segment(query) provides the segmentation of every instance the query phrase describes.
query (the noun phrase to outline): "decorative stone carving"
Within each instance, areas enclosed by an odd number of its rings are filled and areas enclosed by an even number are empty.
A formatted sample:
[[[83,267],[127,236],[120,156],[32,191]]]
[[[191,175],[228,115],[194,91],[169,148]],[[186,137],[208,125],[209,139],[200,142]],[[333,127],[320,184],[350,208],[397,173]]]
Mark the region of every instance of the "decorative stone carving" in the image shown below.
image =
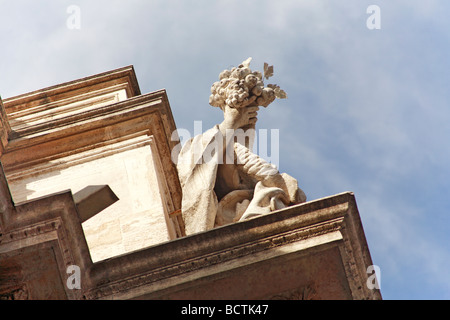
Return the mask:
[[[184,231],[181,216],[181,193],[176,168],[170,157],[176,142],[171,139],[171,135],[176,129],[166,92],[162,90],[141,94],[133,66],[128,66],[9,98],[0,103],[0,156],[14,203],[26,202],[66,190],[73,192],[91,256],[94,262],[184,236]],[[90,189],[87,195],[81,190],[89,186],[108,185],[109,191],[105,189]],[[91,192],[97,196],[91,199]]]
[[[280,173],[276,167],[252,152],[252,145],[259,106],[266,107],[277,98],[287,98],[287,94],[276,85],[263,86],[263,73],[249,69],[251,57],[237,67],[220,72],[219,81],[212,84],[210,101],[211,106],[220,107],[224,114],[224,119],[222,123],[188,141],[183,147],[178,157],[177,167],[182,188],[182,211],[187,235],[208,230],[215,227],[251,218],[306,201],[305,193],[298,187],[297,180],[284,173]],[[264,76],[267,80],[273,73],[273,66],[264,63]]]
[[[314,285],[315,284],[310,284],[303,287],[295,289],[280,293],[271,297],[269,300],[319,300],[319,297],[317,296],[316,289]]]
[[[26,285],[25,285],[13,288],[9,288],[8,290],[4,290],[3,292],[0,292],[0,301],[3,300],[27,300],[30,298],[29,295]]]
[[[232,163],[196,165],[183,180],[198,183],[199,189],[193,191],[192,203],[206,204],[216,200],[212,225],[231,224],[207,232],[134,250],[97,262],[93,261],[82,222],[98,210],[86,212],[82,207],[85,198],[53,185],[52,194],[16,204],[6,177],[16,178],[56,167],[70,167],[87,158],[101,159],[120,149],[130,151],[143,148],[157,156],[156,164],[162,174],[159,185],[170,218],[178,223],[177,235],[183,235],[183,221],[180,214],[181,200],[176,171],[170,156],[177,141],[168,144],[175,127],[166,95],[163,90],[140,96],[136,81],[134,90],[125,84],[133,73],[130,67],[13,98],[4,102],[9,119],[0,119],[0,152],[2,156],[0,170],[0,300],[109,299],[243,300],[270,299],[382,299],[379,290],[367,287],[367,266],[373,266],[353,193],[344,193],[279,210],[276,214],[265,215],[236,224],[230,222],[242,220],[251,207],[267,212],[301,195],[296,181],[253,154],[249,143],[230,142]],[[54,99],[71,99],[78,94],[95,95],[93,88],[109,91],[110,85],[128,88],[127,100],[104,106],[99,110],[87,110],[53,120],[34,113],[32,109],[60,108]],[[202,147],[200,156],[219,151],[209,139],[215,138],[212,130],[193,139]],[[80,267],[81,289],[72,290],[67,286],[69,266]],[[32,115],[35,125],[30,126],[18,119]],[[245,107],[224,111],[229,121],[230,111],[244,111]],[[266,191],[279,197],[259,197]],[[210,185],[209,191],[198,192],[201,186]],[[266,75],[273,74],[273,68],[266,66]],[[47,164],[48,159],[68,160]],[[16,121],[11,130],[7,127],[10,120]],[[129,210],[121,210],[120,214],[129,215]],[[131,170],[138,176],[142,170]],[[66,120],[73,125],[65,126]],[[201,198],[209,192],[210,197]]]

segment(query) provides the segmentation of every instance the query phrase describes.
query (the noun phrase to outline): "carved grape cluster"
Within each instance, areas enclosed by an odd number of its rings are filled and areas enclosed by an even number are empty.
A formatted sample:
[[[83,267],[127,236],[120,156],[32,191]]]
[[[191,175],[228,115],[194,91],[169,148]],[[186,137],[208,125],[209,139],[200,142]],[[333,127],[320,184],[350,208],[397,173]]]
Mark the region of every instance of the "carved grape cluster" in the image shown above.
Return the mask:
[[[211,94],[209,100],[210,105],[223,109],[227,105],[234,108],[241,108],[248,105],[250,99],[255,99],[255,104],[266,107],[277,98],[283,99],[287,97],[285,92],[276,85],[271,84],[264,88],[262,72],[256,71],[252,71],[249,67],[251,57],[237,67],[234,67],[230,70],[225,70],[220,73],[219,80],[212,85],[211,90]],[[267,79],[273,75],[273,66],[269,67],[267,63],[264,64],[264,77]]]

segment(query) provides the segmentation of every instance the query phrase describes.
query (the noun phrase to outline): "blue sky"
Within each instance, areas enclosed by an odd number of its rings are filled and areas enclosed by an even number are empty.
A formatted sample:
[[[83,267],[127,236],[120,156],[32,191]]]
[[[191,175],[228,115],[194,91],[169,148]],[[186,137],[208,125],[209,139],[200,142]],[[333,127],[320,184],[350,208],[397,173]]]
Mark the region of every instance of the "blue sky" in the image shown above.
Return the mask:
[[[261,69],[265,61],[275,66],[275,76],[269,80],[280,85],[288,94],[288,100],[277,100],[268,108],[260,111],[257,128],[280,129],[280,170],[297,178],[308,199],[312,200],[347,191],[354,191],[373,260],[381,269],[381,288],[384,299],[450,299],[450,237],[449,232],[450,180],[450,90],[450,41],[449,2],[445,1],[320,0],[238,1],[149,1],[145,0],[111,1],[62,0],[14,1],[0,0],[0,94],[5,98],[128,65],[134,65],[142,93],[166,88],[177,127],[193,131],[195,121],[202,120],[204,130],[222,121],[222,112],[208,105],[210,87],[222,70],[253,56],[252,69]],[[379,5],[382,29],[370,31],[366,25],[368,5]],[[66,25],[70,4],[80,7],[80,30],[70,30]]]

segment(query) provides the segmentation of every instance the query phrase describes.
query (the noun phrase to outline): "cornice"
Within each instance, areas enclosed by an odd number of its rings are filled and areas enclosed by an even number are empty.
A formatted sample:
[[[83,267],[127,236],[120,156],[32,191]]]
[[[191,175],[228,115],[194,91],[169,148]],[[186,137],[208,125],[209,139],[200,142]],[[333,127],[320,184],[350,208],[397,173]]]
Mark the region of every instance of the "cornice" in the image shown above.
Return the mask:
[[[56,101],[64,97],[77,95],[91,91],[96,88],[108,87],[113,83],[117,84],[122,83],[127,83],[127,92],[129,97],[137,96],[141,94],[134,68],[132,65],[120,68],[94,75],[71,81],[37,90],[31,92],[8,98],[3,100],[7,114],[9,114],[23,109]]]
[[[368,265],[372,264],[352,192],[339,195],[295,206],[254,219],[226,226],[166,243],[131,254],[94,264],[90,273],[94,287],[85,293],[85,299],[129,299],[141,296],[157,298],[157,293],[199,278],[205,277],[269,259],[295,254],[306,256],[310,253],[335,247],[339,250],[354,299],[373,299],[379,297],[377,292],[371,291],[361,285],[367,278],[365,271]]]

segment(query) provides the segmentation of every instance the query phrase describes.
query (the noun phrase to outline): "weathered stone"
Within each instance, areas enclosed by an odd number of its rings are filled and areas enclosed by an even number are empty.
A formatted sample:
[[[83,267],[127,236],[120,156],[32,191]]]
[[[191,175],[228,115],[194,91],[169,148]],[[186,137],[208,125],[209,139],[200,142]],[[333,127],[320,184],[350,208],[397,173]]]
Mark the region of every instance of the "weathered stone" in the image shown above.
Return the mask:
[[[109,186],[105,185],[106,186],[89,186],[85,188],[74,194],[74,200],[82,223],[88,220],[98,213],[105,209],[114,203],[119,200]]]
[[[181,194],[176,168],[171,159],[171,150],[177,141],[172,141],[172,133],[175,127],[165,90],[141,95],[132,66],[112,71],[51,87],[4,100],[4,110],[11,128],[7,145],[1,157],[14,203],[22,203],[64,190],[71,190],[75,195],[89,185],[108,185],[119,200],[92,217],[93,213],[82,214],[83,226],[92,257],[96,261],[174,239],[183,235],[183,227],[177,212],[180,208]],[[98,233],[109,235],[99,238]]]
[[[361,223],[354,195],[349,192],[299,204],[293,203],[302,199],[295,179],[283,174],[271,176],[265,183],[276,184],[286,197],[267,202],[271,212],[241,220],[250,204],[244,200],[255,190],[240,189],[225,193],[221,209],[222,226],[188,236],[184,235],[181,214],[181,191],[175,166],[171,161],[171,152],[177,141],[170,140],[175,127],[164,90],[140,96],[132,68],[128,67],[6,100],[3,107],[8,118],[2,116],[0,183],[0,299],[230,299],[381,299],[380,291],[367,285],[369,275],[367,271],[372,262]],[[87,213],[81,207],[85,196],[72,194],[90,185],[108,185],[120,200],[96,215],[97,209]],[[69,270],[79,270],[80,289],[68,287]],[[119,87],[124,91],[114,98],[100,102],[95,92],[109,95]],[[224,167],[224,172],[236,172],[237,167]],[[291,202],[287,208],[279,209],[284,200]],[[246,170],[251,176],[255,159]],[[110,199],[98,207],[103,208],[114,199]],[[159,241],[151,246],[149,237]],[[165,238],[171,227],[173,236]],[[230,194],[230,205],[224,200]]]
[[[251,140],[257,119],[258,106],[267,107],[276,97],[284,97],[278,86],[264,87],[261,72],[252,72],[249,67],[251,57],[236,68],[223,71],[219,77],[220,81],[213,84],[211,91],[210,105],[221,108],[224,113],[224,119],[222,123],[188,141],[182,148],[178,157],[177,167],[182,189],[182,213],[187,235],[205,231],[218,226],[268,213],[306,201],[306,194],[297,186],[297,180],[285,173],[280,173],[276,167],[252,152],[253,145]],[[267,79],[273,72],[273,66],[270,72],[266,64],[265,73]]]

